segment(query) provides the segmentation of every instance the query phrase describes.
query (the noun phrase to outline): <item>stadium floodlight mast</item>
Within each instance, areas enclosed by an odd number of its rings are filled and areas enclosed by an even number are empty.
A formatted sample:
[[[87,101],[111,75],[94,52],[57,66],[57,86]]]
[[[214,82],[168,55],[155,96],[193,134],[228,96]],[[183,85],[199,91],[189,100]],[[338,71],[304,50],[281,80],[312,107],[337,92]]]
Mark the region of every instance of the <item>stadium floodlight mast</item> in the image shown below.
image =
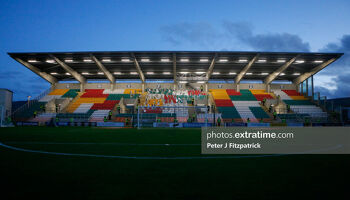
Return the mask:
[[[238,62],[243,63],[245,63],[249,61],[246,59],[239,59]]]
[[[111,62],[111,59],[109,58],[104,58],[103,57],[102,62]]]
[[[142,57],[141,62],[150,62],[150,59],[148,58],[143,58]]]
[[[123,58],[122,57],[121,62],[130,62],[132,61],[128,58]]]
[[[180,62],[189,62],[189,59],[187,58],[182,58],[181,57]]]
[[[85,58],[84,60],[83,58],[83,62],[91,62],[93,61],[89,58]]]
[[[260,59],[256,62],[260,63],[264,63],[268,60],[264,59]]]
[[[46,62],[49,63],[54,63],[56,62],[52,59],[47,59]]]
[[[64,62],[68,63],[72,63],[73,61],[73,59],[65,59]]]
[[[219,62],[228,62],[228,59],[226,58],[222,58],[217,61]]]
[[[161,58],[161,62],[170,62],[170,59],[168,58]]]

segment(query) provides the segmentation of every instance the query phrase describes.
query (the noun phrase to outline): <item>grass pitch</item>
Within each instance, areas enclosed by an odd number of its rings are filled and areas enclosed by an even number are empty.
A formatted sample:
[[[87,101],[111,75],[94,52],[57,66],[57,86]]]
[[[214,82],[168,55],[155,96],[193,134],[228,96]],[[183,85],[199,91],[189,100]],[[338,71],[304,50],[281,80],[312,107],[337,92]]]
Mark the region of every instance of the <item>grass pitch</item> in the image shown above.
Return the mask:
[[[0,142],[9,146],[38,152],[27,152],[10,149],[0,146],[0,169],[1,181],[6,185],[1,187],[2,196],[7,196],[11,199],[22,199],[32,196],[38,199],[180,199],[230,199],[251,198],[256,197],[270,199],[300,198],[304,197],[320,199],[329,196],[341,195],[347,185],[343,182],[349,178],[348,172],[350,165],[349,155],[296,155],[267,157],[243,158],[191,159],[205,156],[200,154],[200,129],[110,129],[83,127],[64,127],[60,128],[38,127],[0,128]],[[65,155],[53,155],[52,152],[62,153]],[[122,156],[128,158],[117,158],[112,156]]]

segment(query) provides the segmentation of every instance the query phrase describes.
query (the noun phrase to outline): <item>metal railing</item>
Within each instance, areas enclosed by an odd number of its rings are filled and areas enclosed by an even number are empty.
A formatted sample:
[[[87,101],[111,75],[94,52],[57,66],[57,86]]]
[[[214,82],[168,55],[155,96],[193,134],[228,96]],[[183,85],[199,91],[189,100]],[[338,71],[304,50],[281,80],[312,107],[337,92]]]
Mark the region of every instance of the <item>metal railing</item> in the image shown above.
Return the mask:
[[[29,109],[33,104],[37,103],[40,99],[48,94],[51,90],[51,88],[50,88],[46,90],[31,100],[28,101],[24,104],[18,108],[14,111],[12,112],[11,116],[14,117],[16,116],[16,114],[26,109]]]

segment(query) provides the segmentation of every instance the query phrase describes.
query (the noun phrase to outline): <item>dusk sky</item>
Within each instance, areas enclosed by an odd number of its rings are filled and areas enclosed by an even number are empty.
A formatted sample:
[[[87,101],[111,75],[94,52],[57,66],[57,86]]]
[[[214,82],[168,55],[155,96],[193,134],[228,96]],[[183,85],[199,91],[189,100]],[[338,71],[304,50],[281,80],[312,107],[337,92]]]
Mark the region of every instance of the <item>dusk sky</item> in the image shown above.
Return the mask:
[[[335,52],[346,53],[343,57],[315,76],[316,91],[320,91],[322,95],[326,95],[330,98],[350,96],[350,0],[315,1],[311,0],[275,1],[271,0],[267,1],[200,0],[196,1],[186,0],[160,0],[90,1],[86,0],[80,1],[32,1],[28,0],[22,1],[1,1],[0,13],[0,88],[6,88],[14,91],[14,100],[23,100],[29,95],[35,96],[49,88],[49,84],[7,55],[8,52],[104,51],[135,50],[203,50],[258,51]]]

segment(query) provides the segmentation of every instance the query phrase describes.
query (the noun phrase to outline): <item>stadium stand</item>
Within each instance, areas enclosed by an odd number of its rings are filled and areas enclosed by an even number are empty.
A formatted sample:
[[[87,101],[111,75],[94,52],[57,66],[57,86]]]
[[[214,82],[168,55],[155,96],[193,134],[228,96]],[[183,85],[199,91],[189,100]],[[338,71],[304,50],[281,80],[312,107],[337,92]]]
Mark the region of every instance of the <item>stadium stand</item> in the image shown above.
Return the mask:
[[[265,120],[271,118],[260,106],[259,102],[266,98],[270,99],[274,97],[267,93],[263,90],[241,90],[238,92],[232,89],[212,89],[210,91],[214,99],[215,104],[221,116],[225,122],[233,122],[231,121],[239,122],[243,121],[246,122],[249,117],[250,122],[258,122],[258,119],[262,119]],[[258,96],[259,100],[255,97]]]
[[[289,105],[291,110],[295,113],[300,114],[304,114],[301,116],[308,116],[316,118],[323,118],[327,117],[327,113],[325,112],[319,107],[313,103],[307,98],[302,95],[295,90],[274,90],[275,95],[280,97],[286,105]],[[294,117],[290,117],[288,118],[292,118]]]
[[[53,52],[36,54],[30,53],[8,53],[15,60],[22,60],[21,64],[27,67],[31,64],[39,69],[37,74],[52,84],[52,88],[33,98],[28,97],[28,101],[13,112],[12,116],[18,121],[48,122],[53,119],[57,121],[77,121],[100,122],[104,121],[119,122],[124,122],[133,125],[138,122],[151,124],[155,122],[182,122],[197,123],[222,121],[230,123],[241,122],[277,122],[281,119],[299,120],[305,118],[326,118],[330,113],[325,112],[325,108],[320,105],[321,99],[312,94],[312,100],[308,96],[314,85],[312,77],[321,67],[326,67],[344,54],[338,53],[301,53],[241,52],[170,52],[130,52],[130,55],[134,55],[134,62],[130,62],[130,66],[141,67],[135,75],[129,78],[129,72],[125,68],[125,62],[119,59],[129,55],[121,52],[71,52],[74,62],[65,63],[76,73],[70,73],[61,69],[56,71],[53,67],[53,63],[45,62],[45,59],[55,57],[63,61],[55,63],[58,68],[64,67],[65,55]],[[107,71],[111,70],[110,75],[103,76],[92,67],[83,62],[84,58],[93,56],[98,60],[102,60],[107,56],[114,62],[102,62]],[[137,66],[138,61],[146,56],[151,58],[152,62],[166,57],[173,62],[159,62],[160,70],[154,70],[152,65],[146,65],[142,62]],[[198,60],[201,56],[209,60],[213,59],[208,70],[198,69]],[[262,55],[270,67],[262,66],[258,68],[256,62],[248,62]],[[230,76],[237,73],[244,72],[244,68],[251,65],[249,76]],[[273,76],[277,73],[275,69],[280,69],[283,63],[288,70],[281,76]],[[277,59],[287,60],[297,56],[301,62],[279,63]],[[178,63],[173,58],[180,59],[186,57],[190,66],[184,70],[182,61]],[[226,57],[230,62],[216,63],[216,58]],[[172,74],[174,67],[179,63],[177,74]],[[275,115],[278,109],[288,111],[280,112],[276,120]],[[262,82],[261,69],[267,77]],[[248,61],[241,63],[237,58],[244,58]],[[86,82],[81,82],[79,74],[85,78]],[[115,73],[118,73],[118,81],[113,78]],[[215,77],[212,69],[216,64]],[[29,58],[37,61],[29,63]],[[75,83],[67,82],[76,80],[80,82]],[[107,78],[111,83],[105,83]],[[283,83],[279,81],[288,81],[289,83]],[[316,60],[324,63],[317,64]],[[85,77],[84,72],[90,75]],[[143,69],[147,72],[143,75]]]

